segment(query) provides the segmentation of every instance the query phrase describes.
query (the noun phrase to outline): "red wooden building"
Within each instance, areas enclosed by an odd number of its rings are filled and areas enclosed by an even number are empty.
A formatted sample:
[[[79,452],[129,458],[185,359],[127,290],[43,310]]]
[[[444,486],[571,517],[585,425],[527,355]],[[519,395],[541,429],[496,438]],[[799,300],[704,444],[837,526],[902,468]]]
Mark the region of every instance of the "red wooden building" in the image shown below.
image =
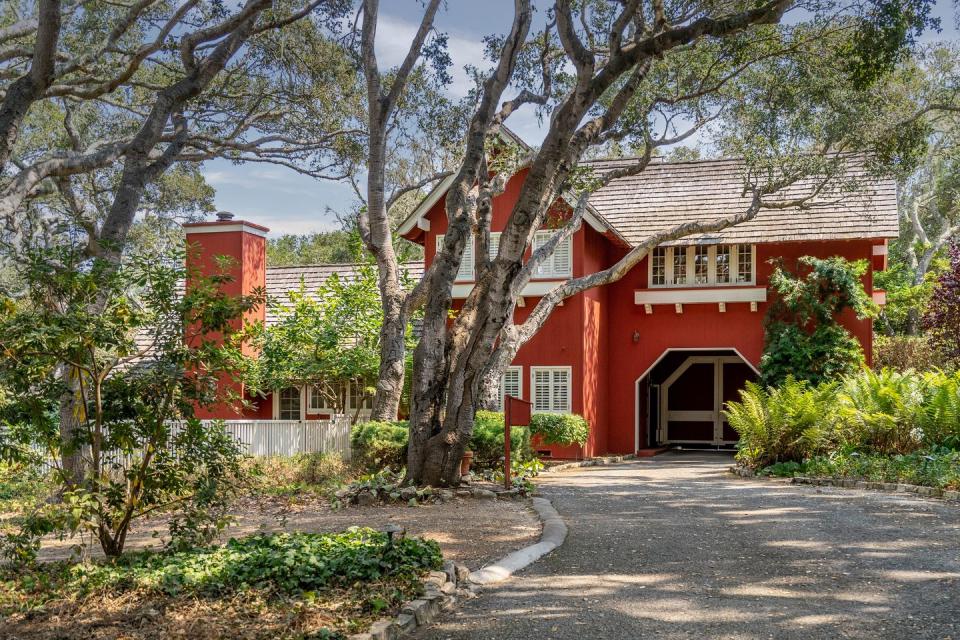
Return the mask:
[[[746,380],[756,377],[763,344],[763,317],[769,301],[768,282],[774,257],[793,269],[803,255],[868,260],[871,266],[863,281],[867,291],[881,304],[885,294],[873,289],[873,271],[885,268],[888,239],[898,236],[895,182],[858,176],[859,187],[850,193],[822,195],[804,209],[764,209],[755,219],[719,233],[691,237],[659,247],[618,282],[571,297],[555,310],[539,333],[521,349],[501,384],[508,392],[532,402],[534,411],[575,412],[585,416],[591,425],[591,437],[585,448],[554,448],[546,453],[563,458],[635,451],[668,444],[711,446],[733,445],[737,436],[722,418],[723,403],[737,397]],[[687,162],[656,162],[637,176],[616,180],[592,195],[582,228],[560,246],[523,291],[514,320],[521,323],[540,297],[564,280],[610,267],[635,244],[682,221],[732,215],[745,209],[750,201],[743,194],[743,163],[733,159]],[[400,234],[424,247],[428,267],[448,224],[443,206],[449,181],[440,184],[402,224]],[[526,174],[521,169],[494,202],[491,251],[497,251],[497,231],[504,227]],[[453,296],[461,301],[473,287],[473,247],[467,246]],[[861,342],[869,361],[873,352],[871,323],[851,316],[841,320]],[[811,183],[798,183],[779,196],[787,200],[810,191]],[[630,159],[589,162],[596,171],[608,170]],[[533,247],[545,241],[553,231],[537,231]],[[851,167],[849,178],[862,171]]]
[[[522,348],[503,379],[503,390],[532,402],[534,411],[573,412],[586,416],[592,430],[587,446],[543,451],[557,457],[574,458],[610,453],[627,453],[667,444],[721,446],[734,444],[736,435],[722,419],[723,402],[736,398],[745,381],[756,376],[763,344],[763,317],[769,301],[768,282],[774,257],[793,269],[802,255],[867,260],[872,267],[864,277],[865,289],[881,304],[884,292],[873,289],[873,271],[885,268],[888,239],[898,236],[895,182],[864,178],[855,192],[823,194],[806,209],[765,209],[755,219],[719,233],[688,238],[659,247],[619,282],[571,297],[556,309],[540,332]],[[635,243],[684,220],[732,215],[748,206],[743,193],[742,163],[734,159],[685,162],[655,162],[639,175],[616,180],[594,194],[582,228],[560,246],[523,291],[514,320],[522,322],[539,297],[567,278],[588,274],[612,265]],[[278,296],[299,285],[300,276],[318,284],[332,269],[350,270],[351,266],[274,269],[265,265],[265,229],[249,222],[227,220],[188,225],[187,241],[201,245],[203,255],[226,254],[238,257],[238,292],[266,285],[268,295]],[[447,226],[444,204],[448,181],[439,184],[399,228],[402,236],[423,246],[428,267]],[[306,387],[277,392],[242,417],[305,419],[329,415]],[[525,176],[523,169],[511,178],[504,193],[495,198],[491,244],[496,252],[497,231],[503,228]],[[473,285],[473,248],[468,246],[453,292],[459,305]],[[861,342],[869,361],[872,350],[871,323],[851,316],[841,320]],[[809,191],[810,184],[799,183],[781,195],[789,199]],[[599,172],[629,160],[591,162]],[[537,231],[533,246],[543,243],[552,231]],[[423,271],[423,263],[407,265],[415,279]],[[211,417],[239,417],[224,408]]]

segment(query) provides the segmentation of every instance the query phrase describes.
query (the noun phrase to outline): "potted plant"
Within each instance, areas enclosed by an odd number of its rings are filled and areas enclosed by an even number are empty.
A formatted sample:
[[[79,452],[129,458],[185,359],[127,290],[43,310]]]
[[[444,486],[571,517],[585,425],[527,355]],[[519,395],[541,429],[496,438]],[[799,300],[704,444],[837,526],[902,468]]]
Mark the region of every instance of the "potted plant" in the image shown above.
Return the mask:
[[[469,474],[472,463],[474,457],[474,453],[469,450],[463,452],[464,453],[461,459],[460,466],[460,473],[461,477]]]

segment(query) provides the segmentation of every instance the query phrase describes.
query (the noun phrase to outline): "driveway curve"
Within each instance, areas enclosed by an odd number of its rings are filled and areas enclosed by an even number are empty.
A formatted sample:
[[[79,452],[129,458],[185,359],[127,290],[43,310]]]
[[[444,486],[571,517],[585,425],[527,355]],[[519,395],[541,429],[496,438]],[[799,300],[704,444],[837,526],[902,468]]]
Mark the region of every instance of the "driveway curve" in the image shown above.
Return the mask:
[[[570,527],[564,546],[500,585],[486,588],[480,598],[461,603],[458,609],[416,635],[420,640],[463,639],[524,639],[715,638],[849,638],[960,639],[960,504],[908,495],[794,485],[782,482],[737,478],[726,472],[733,459],[727,454],[671,453],[656,458],[558,473],[542,481],[542,493],[551,499]]]

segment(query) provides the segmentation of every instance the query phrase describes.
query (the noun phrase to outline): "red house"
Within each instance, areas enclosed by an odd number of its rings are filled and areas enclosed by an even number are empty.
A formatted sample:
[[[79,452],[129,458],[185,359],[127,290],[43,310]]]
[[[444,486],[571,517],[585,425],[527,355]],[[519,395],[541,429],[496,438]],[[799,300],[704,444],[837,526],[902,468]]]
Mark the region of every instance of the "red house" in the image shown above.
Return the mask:
[[[885,292],[873,289],[873,272],[885,268],[888,239],[898,236],[895,182],[867,178],[854,193],[822,195],[804,209],[764,209],[755,219],[719,233],[691,237],[659,247],[618,282],[571,297],[556,309],[540,332],[521,349],[503,379],[504,391],[532,402],[534,411],[580,413],[591,423],[591,437],[584,447],[544,449],[540,454],[568,458],[637,451],[663,445],[732,446],[737,436],[722,418],[723,403],[736,398],[745,381],[756,377],[763,344],[763,318],[769,299],[770,259],[779,258],[791,269],[803,255],[867,260],[871,266],[864,278],[865,289],[882,305]],[[607,268],[652,233],[686,220],[732,215],[748,206],[742,191],[743,163],[735,159],[685,162],[655,162],[639,175],[616,180],[594,194],[582,228],[557,250],[523,291],[514,320],[521,323],[540,297],[564,280]],[[204,255],[227,254],[238,257],[238,292],[266,285],[268,295],[278,296],[299,285],[300,276],[317,283],[334,269],[350,271],[350,265],[275,269],[265,265],[265,228],[230,219],[187,226],[187,241],[201,245]],[[440,183],[398,229],[404,238],[424,246],[426,266],[430,265],[448,222],[443,208],[450,180]],[[302,420],[330,415],[306,388],[281,390],[241,417],[224,408],[209,417]],[[523,169],[511,178],[504,193],[494,200],[492,252],[526,175]],[[454,290],[455,305],[459,305],[473,286],[473,248],[468,246]],[[851,316],[841,320],[861,342],[869,362],[872,354],[872,324]],[[809,192],[810,184],[799,183],[782,194],[786,199]],[[630,160],[606,160],[591,163],[599,172]],[[533,246],[543,243],[552,231],[537,231]],[[422,272],[423,263],[406,265],[415,279]]]
[[[899,235],[894,181],[864,179],[856,192],[818,197],[805,209],[767,209],[750,221],[715,234],[690,237],[657,248],[620,281],[569,298],[556,309],[537,335],[522,347],[503,379],[502,388],[533,403],[533,411],[574,412],[583,415],[591,425],[590,441],[582,448],[550,448],[540,453],[567,458],[636,451],[668,444],[711,446],[733,445],[738,437],[722,418],[723,402],[738,398],[738,391],[757,374],[763,343],[763,317],[769,301],[768,282],[774,257],[793,269],[802,255],[869,260],[871,267],[863,280],[867,291],[881,304],[885,293],[873,289],[873,271],[885,268],[888,239]],[[566,279],[592,273],[611,266],[635,244],[682,221],[732,215],[745,209],[750,201],[743,194],[743,163],[735,159],[686,162],[656,162],[638,175],[613,181],[593,195],[582,228],[557,250],[523,291],[514,320],[521,323],[540,297]],[[450,180],[440,184],[400,226],[402,236],[423,246],[428,267],[448,225],[443,205]],[[521,169],[494,202],[491,251],[497,252],[497,231],[504,227],[527,172]],[[473,247],[467,247],[453,291],[459,305],[473,286]],[[872,354],[872,323],[849,316],[841,320],[861,342],[869,362]],[[787,200],[810,192],[811,183],[798,183],[781,195]],[[631,160],[588,162],[601,173]],[[552,230],[537,231],[533,247],[545,242]]]

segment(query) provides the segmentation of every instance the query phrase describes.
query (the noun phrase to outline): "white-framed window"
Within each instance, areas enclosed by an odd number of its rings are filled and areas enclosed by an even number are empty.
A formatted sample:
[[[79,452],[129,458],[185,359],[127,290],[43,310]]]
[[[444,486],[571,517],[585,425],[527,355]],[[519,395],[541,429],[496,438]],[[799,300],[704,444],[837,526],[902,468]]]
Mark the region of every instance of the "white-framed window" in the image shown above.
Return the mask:
[[[542,412],[567,413],[571,411],[571,385],[572,371],[570,367],[531,367],[531,383],[533,411]]]
[[[749,244],[737,244],[735,245],[702,245],[657,247],[651,253],[648,262],[648,280],[651,287],[713,286],[744,285],[754,284],[756,280],[756,246]]]
[[[278,419],[283,420],[301,420],[301,389],[298,387],[291,387],[280,390],[279,394],[278,405]]]
[[[505,404],[505,397],[509,395],[516,398],[522,398],[522,366],[511,366],[506,368],[501,377],[499,393],[498,392],[499,411],[503,411]]]
[[[565,240],[557,244],[553,253],[544,260],[537,269],[535,277],[544,278],[566,278],[572,274],[572,254],[571,243],[572,237],[568,236]],[[557,232],[549,230],[543,230],[535,232],[532,250],[535,251],[545,244]]]
[[[475,243],[472,234],[465,244],[459,269],[456,276],[456,281],[473,281],[475,276],[475,264],[474,251]],[[439,254],[443,249],[444,235],[438,235],[436,238],[436,250]]]
[[[666,266],[667,251],[667,247],[655,247],[652,253],[651,260],[651,269],[650,282],[652,286],[662,286],[666,284],[666,278],[667,264]]]
[[[356,382],[337,381],[329,386],[325,393],[315,386],[311,386],[308,391],[308,406],[311,411],[333,411],[338,409],[338,404],[343,410],[365,409],[372,409],[372,398],[363,396],[364,386]],[[331,393],[335,393],[337,397],[336,403],[329,395]]]

